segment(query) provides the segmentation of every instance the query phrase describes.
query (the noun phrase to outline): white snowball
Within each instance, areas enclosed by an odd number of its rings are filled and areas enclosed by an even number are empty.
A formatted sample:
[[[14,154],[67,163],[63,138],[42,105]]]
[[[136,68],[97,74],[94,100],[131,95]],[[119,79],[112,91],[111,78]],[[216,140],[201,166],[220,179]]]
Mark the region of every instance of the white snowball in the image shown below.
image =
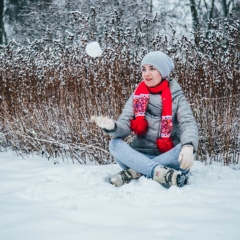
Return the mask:
[[[85,50],[86,50],[86,53],[91,57],[100,57],[102,54],[102,50],[98,42],[94,41],[95,42],[88,43]]]

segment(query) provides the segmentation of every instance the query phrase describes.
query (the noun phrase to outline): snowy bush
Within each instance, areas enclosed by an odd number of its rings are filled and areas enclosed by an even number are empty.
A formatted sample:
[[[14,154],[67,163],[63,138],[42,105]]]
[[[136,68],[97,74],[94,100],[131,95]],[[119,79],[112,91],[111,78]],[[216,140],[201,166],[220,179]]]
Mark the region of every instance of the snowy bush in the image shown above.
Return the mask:
[[[58,40],[49,36],[57,36],[47,31],[45,37],[26,46],[11,41],[7,46],[0,46],[0,145],[4,147],[10,146],[17,151],[28,153],[35,152],[51,157],[64,158],[69,157],[75,162],[83,163],[94,160],[100,164],[107,164],[113,160],[108,152],[109,137],[89,121],[91,115],[105,115],[117,119],[127,99],[141,79],[139,64],[143,56],[151,50],[161,50],[169,54],[174,60],[176,68],[172,75],[177,79],[182,86],[191,105],[198,123],[200,132],[200,144],[197,156],[200,160],[217,161],[222,161],[226,164],[239,162],[240,149],[239,142],[240,128],[240,115],[239,98],[240,94],[239,47],[239,22],[235,21],[218,24],[212,23],[216,28],[210,32],[198,31],[194,41],[191,36],[187,37],[177,38],[173,29],[171,38],[157,34],[143,34],[140,29],[121,29],[114,20],[111,25],[101,38],[88,31],[87,24],[88,19],[77,12],[73,12],[71,20],[72,32],[66,32]],[[97,39],[103,50],[102,57],[92,58],[86,55],[85,50],[87,43]],[[145,19],[145,25],[152,22]]]

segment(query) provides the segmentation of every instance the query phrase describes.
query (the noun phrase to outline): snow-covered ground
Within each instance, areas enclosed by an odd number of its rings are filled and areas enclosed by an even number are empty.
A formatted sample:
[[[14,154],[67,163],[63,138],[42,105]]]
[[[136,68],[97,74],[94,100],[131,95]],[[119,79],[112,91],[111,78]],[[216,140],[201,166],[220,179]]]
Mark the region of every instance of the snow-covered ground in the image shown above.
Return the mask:
[[[121,169],[115,164],[105,166],[72,164],[67,162],[54,165],[52,161],[36,156],[29,156],[24,159],[11,152],[0,152],[0,240],[106,240],[110,239],[119,240],[127,239],[136,240],[163,240],[167,239],[176,240],[186,239],[197,240],[240,240],[240,171],[215,165],[207,166],[197,161],[192,169],[188,185],[182,188],[172,187],[167,190],[157,183],[143,177],[119,188],[113,186],[106,181],[110,175]]]

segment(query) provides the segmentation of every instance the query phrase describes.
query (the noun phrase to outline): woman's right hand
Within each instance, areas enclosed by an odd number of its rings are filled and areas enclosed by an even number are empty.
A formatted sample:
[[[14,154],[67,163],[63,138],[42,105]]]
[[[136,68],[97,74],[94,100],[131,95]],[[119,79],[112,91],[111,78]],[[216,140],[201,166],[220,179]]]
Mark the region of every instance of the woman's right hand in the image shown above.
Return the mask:
[[[115,124],[114,120],[109,118],[105,116],[91,116],[91,121],[96,123],[96,125],[100,127],[109,131],[113,130],[115,128]]]
[[[178,161],[180,162],[180,168],[183,169],[189,170],[192,166],[194,164],[194,160],[193,147],[192,145],[184,145],[181,150],[181,152],[180,152]]]

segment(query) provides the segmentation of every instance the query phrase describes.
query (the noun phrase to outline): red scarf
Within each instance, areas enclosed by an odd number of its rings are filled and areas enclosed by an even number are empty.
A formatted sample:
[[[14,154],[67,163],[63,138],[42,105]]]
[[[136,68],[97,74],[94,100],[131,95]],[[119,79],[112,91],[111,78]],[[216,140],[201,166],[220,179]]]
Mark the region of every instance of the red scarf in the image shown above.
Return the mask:
[[[131,120],[131,130],[135,132],[139,136],[140,136],[146,133],[148,128],[148,123],[145,118],[146,111],[150,97],[150,93],[156,94],[160,94],[162,101],[162,112],[161,131],[160,138],[157,139],[156,142],[157,147],[160,152],[163,153],[168,151],[174,147],[174,145],[171,139],[171,135],[173,127],[172,122],[172,97],[168,81],[164,79],[158,86],[150,88],[151,87],[147,87],[143,80],[136,89],[134,94],[133,103],[135,119]]]

